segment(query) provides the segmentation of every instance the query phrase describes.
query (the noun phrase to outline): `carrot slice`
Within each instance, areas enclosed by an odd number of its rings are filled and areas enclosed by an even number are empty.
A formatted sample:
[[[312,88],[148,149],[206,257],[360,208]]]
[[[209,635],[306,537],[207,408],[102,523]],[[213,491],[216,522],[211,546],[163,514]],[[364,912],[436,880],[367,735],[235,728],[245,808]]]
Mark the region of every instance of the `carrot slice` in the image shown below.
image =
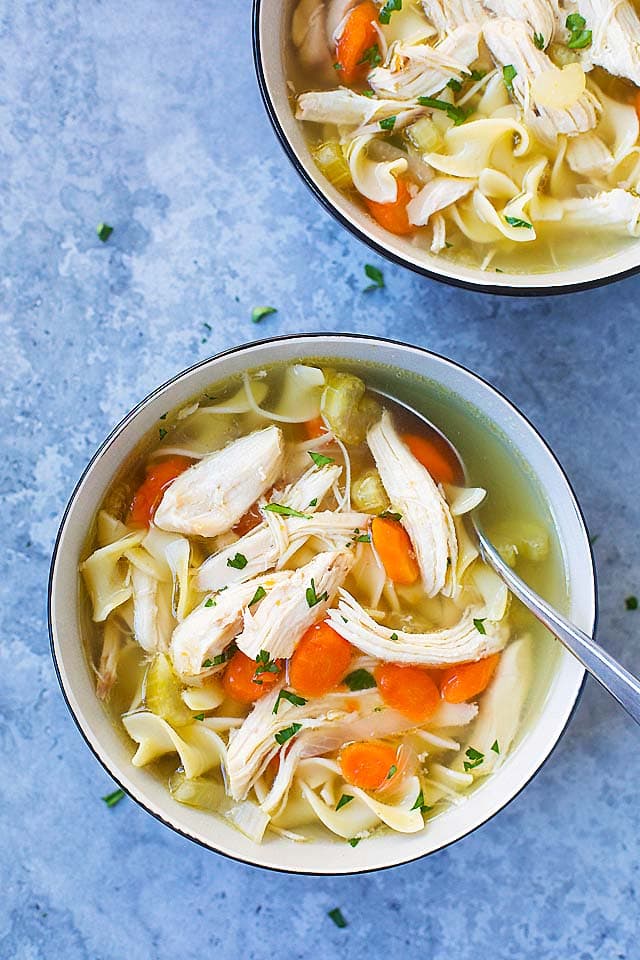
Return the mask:
[[[378,35],[375,25],[378,21],[379,9],[371,0],[366,0],[353,8],[346,20],[341,34],[336,45],[336,60],[339,65],[338,74],[341,81],[346,84],[352,84],[364,80],[374,65],[368,60],[363,60],[366,53],[378,43]]]
[[[290,683],[296,691],[306,697],[322,696],[336,687],[348,671],[352,656],[352,646],[325,622],[321,622],[308,629],[299,642],[290,662],[289,671]]]
[[[228,697],[242,703],[250,703],[257,700],[270,691],[273,683],[280,679],[282,667],[280,661],[276,661],[279,667],[278,673],[265,672],[256,677],[256,662],[238,650],[230,660],[225,671],[223,679],[223,687]]]
[[[634,99],[634,104],[636,112],[639,118],[640,118],[640,90],[636,92]]]
[[[435,437],[431,438],[413,434],[403,434],[402,439],[416,459],[422,464],[437,483],[454,483],[459,476],[459,467],[453,459],[453,455],[444,442]]]
[[[370,213],[381,226],[390,232],[397,235],[406,235],[411,233],[416,229],[409,221],[407,210],[407,204],[412,199],[406,179],[397,178],[397,196],[395,201],[388,203],[382,203],[365,198],[365,203]]]
[[[317,417],[305,422],[303,426],[306,434],[309,439],[315,439],[327,432],[326,426],[321,416]]]
[[[437,707],[440,699],[438,687],[427,671],[416,666],[387,663],[376,668],[374,675],[382,698],[386,704],[416,723],[422,723],[432,715]]]
[[[148,526],[152,521],[166,488],[183,472],[191,465],[192,461],[187,458],[178,456],[172,456],[147,466],[145,479],[134,495],[131,504],[128,519],[130,523],[139,526]]]
[[[458,703],[466,701],[484,691],[488,685],[494,673],[501,655],[497,653],[478,661],[457,664],[443,671],[440,681],[440,694],[447,702]]]
[[[371,529],[373,544],[384,567],[388,577],[396,583],[405,584],[412,584],[418,579],[419,569],[409,536],[398,521],[383,517],[377,517],[372,520]]]
[[[373,791],[382,787],[395,776],[397,753],[396,748],[391,744],[378,740],[369,740],[350,743],[341,748],[338,760],[344,780],[364,790]]]

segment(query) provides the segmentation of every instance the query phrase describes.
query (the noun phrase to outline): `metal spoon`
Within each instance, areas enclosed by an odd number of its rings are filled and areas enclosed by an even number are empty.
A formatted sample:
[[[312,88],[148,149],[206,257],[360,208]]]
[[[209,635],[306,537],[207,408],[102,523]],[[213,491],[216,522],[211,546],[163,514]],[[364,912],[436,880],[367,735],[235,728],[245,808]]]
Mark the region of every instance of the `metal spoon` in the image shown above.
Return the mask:
[[[560,640],[582,664],[585,668],[619,703],[636,722],[640,725],[640,680],[628,671],[590,637],[564,617],[525,583],[503,559],[484,531],[478,518],[477,508],[467,515],[475,534],[481,557],[500,577],[514,596],[518,598],[538,620]],[[402,407],[414,417],[421,421],[447,445],[458,462],[464,481],[468,485],[468,476],[465,464],[459,452],[446,435],[424,416],[408,405],[380,391],[375,391],[380,396],[394,404]]]

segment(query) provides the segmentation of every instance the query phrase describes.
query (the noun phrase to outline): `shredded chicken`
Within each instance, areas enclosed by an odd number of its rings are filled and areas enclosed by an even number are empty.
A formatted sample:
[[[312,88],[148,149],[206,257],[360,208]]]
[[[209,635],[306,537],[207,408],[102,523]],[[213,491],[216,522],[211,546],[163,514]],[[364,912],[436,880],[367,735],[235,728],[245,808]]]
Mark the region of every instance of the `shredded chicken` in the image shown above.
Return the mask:
[[[364,653],[387,661],[417,664],[430,667],[441,667],[462,662],[480,660],[504,648],[508,638],[507,629],[500,623],[494,623],[482,618],[483,608],[467,608],[455,626],[441,629],[428,633],[409,633],[385,627],[372,618],[348,592],[341,590],[338,606],[329,611],[327,619],[335,631]]]
[[[560,133],[571,136],[593,129],[597,123],[599,103],[593,95],[586,89],[572,106],[562,109],[547,107],[535,102],[532,95],[532,84],[542,74],[551,72],[561,77],[561,71],[551,61],[546,54],[535,46],[532,35],[527,25],[514,19],[497,18],[486,22],[484,29],[484,38],[494,59],[502,67],[511,66],[517,71],[511,82],[514,96],[524,112],[526,122],[542,141],[549,144],[555,144]]]
[[[636,10],[630,0],[580,0],[579,11],[586,21],[586,28],[592,30],[592,43],[585,51],[585,57],[594,64],[603,68],[613,75],[626,78],[640,87],[640,19]]]
[[[422,6],[427,17],[433,24],[441,36],[449,33],[458,28],[470,23],[481,23],[487,18],[487,14],[479,0],[421,0]]]
[[[246,609],[244,619],[244,627],[237,639],[238,648],[254,660],[262,650],[267,651],[272,659],[290,657],[305,631],[324,616],[338,589],[346,577],[353,563],[354,557],[353,551],[342,550],[319,553],[308,563],[294,571],[284,571],[266,576],[260,581],[266,594],[254,611]]]
[[[470,193],[476,184],[476,180],[450,177],[436,177],[422,188],[419,192],[407,205],[407,211],[410,222],[418,226],[426,225],[433,215],[449,206]]]
[[[155,515],[155,524],[165,530],[199,536],[212,537],[229,530],[259,498],[277,481],[282,469],[284,444],[281,430],[275,426],[269,427],[240,438],[196,463],[175,479],[166,491]]]
[[[431,597],[440,592],[450,597],[455,590],[455,570],[457,559],[457,540],[452,517],[447,501],[425,468],[413,455],[397,434],[389,413],[385,410],[380,421],[369,430],[367,439],[383,484],[394,510],[401,514],[401,521],[408,533],[415,551],[426,595]]]

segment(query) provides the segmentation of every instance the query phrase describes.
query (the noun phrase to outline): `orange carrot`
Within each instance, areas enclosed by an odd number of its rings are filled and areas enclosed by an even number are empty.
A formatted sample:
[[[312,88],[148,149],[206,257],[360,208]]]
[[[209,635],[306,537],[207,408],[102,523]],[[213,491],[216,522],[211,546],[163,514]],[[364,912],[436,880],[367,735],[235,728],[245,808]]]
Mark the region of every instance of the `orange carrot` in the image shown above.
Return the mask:
[[[383,517],[377,517],[372,520],[371,531],[373,544],[384,567],[388,577],[396,583],[405,584],[410,584],[416,581],[419,575],[419,569],[409,536],[398,521]]]
[[[270,691],[272,684],[282,676],[282,666],[280,661],[275,661],[279,668],[278,673],[264,672],[256,676],[257,663],[238,650],[230,660],[225,671],[223,679],[223,687],[228,697],[242,703],[250,703],[257,700]]]
[[[634,104],[636,112],[639,118],[640,118],[640,90],[636,92],[634,99]]]
[[[416,723],[422,723],[433,714],[439,702],[440,696],[437,685],[426,670],[416,666],[387,663],[377,667],[374,673],[380,694],[386,704]]]
[[[447,701],[453,703],[463,702],[482,693],[488,685],[494,673],[500,658],[500,654],[496,653],[479,661],[457,664],[443,671],[440,680],[440,695]]]
[[[397,178],[397,195],[395,201],[388,203],[380,203],[364,197],[365,203],[370,213],[381,226],[390,232],[397,235],[406,235],[412,233],[415,228],[409,221],[407,210],[407,204],[412,199],[406,179]]]
[[[319,437],[323,434],[327,432],[326,426],[321,416],[317,417],[305,422],[303,426],[306,434],[309,439],[314,439]]]
[[[325,622],[321,622],[308,629],[301,639],[290,661],[289,672],[290,683],[297,692],[306,697],[315,697],[324,695],[336,687],[348,671],[352,655],[352,646]]]
[[[396,748],[391,744],[378,740],[369,740],[350,743],[341,748],[338,760],[342,773],[346,781],[364,790],[373,791],[382,787],[395,776],[397,753]]]
[[[436,437],[428,438],[420,435],[406,434],[401,437],[413,455],[427,470],[436,483],[454,483],[459,477],[460,470],[445,442]]]
[[[192,461],[184,457],[173,456],[147,465],[145,479],[134,495],[131,504],[128,518],[129,522],[137,526],[148,526],[151,522],[160,503],[165,490],[176,478],[190,466]]]
[[[371,61],[364,59],[366,53],[378,43],[378,35],[375,25],[378,21],[379,9],[371,0],[366,0],[353,8],[346,20],[341,34],[336,45],[336,60],[339,65],[337,71],[342,84],[352,84],[364,80],[374,65]]]

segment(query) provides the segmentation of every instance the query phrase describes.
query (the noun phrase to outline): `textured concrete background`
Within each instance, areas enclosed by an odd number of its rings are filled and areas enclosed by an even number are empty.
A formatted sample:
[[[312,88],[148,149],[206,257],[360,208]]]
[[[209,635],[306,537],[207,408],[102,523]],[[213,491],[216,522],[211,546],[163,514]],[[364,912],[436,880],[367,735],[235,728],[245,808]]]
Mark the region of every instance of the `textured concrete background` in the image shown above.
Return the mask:
[[[5,0],[0,17],[0,203],[2,362],[2,504],[0,690],[0,958],[82,960],[309,957],[428,957],[432,960],[617,960],[638,958],[637,788],[640,766],[639,731],[592,682],[561,745],[540,775],[506,811],[466,841],[423,862],[377,875],[337,880],[277,876],[224,860],[173,834],[126,799],[111,811],[99,800],[111,783],[85,746],[62,703],[48,652],[45,611],[49,555],[60,515],[80,471],[106,432],[148,390],[183,367],[232,344],[273,333],[347,329],[413,340],[470,365],[508,394],[540,427],[570,474],[597,540],[602,641],[639,672],[640,614],[625,611],[624,596],[640,591],[637,307],[640,279],[570,298],[516,302],[448,289],[382,262],[336,226],[301,185],[276,143],[258,98],[251,60],[249,2],[150,0]],[[383,267],[387,289],[363,297],[365,262]],[[264,302],[280,311],[255,328],[249,310]],[[116,226],[108,244],[98,242],[94,227],[102,219]],[[350,925],[338,931],[325,914],[340,905]]]

